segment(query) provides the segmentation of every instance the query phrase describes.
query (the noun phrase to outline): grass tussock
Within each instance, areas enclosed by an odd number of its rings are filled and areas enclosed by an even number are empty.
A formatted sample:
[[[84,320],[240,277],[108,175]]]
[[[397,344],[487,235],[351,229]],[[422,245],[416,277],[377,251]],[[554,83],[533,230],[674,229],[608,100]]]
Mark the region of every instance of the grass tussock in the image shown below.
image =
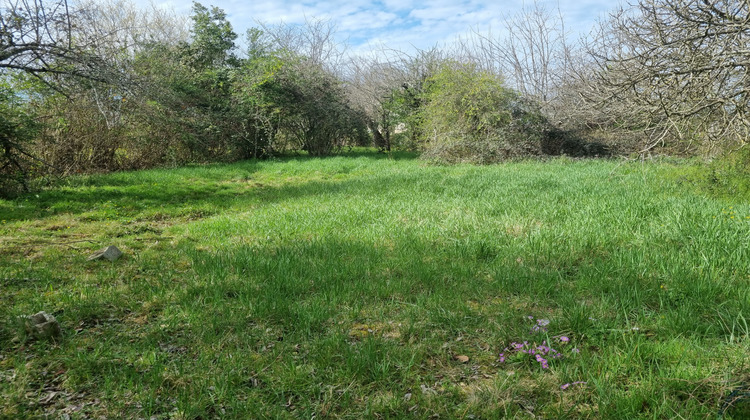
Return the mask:
[[[708,195],[735,202],[744,203],[750,201],[750,147],[745,147],[722,155],[708,163],[697,160],[691,165],[679,164],[664,171],[667,177],[674,179],[676,183],[689,185],[693,189],[703,192]]]
[[[732,398],[750,379],[750,327],[750,203],[729,204],[681,189],[657,176],[665,165],[563,159],[489,166],[428,167],[404,155],[392,159],[366,154],[326,159],[303,158],[80,177],[52,189],[0,203],[0,418],[49,416],[181,419],[216,418],[493,418],[508,417],[585,418],[744,418],[750,409],[748,399]],[[59,343],[29,339],[15,320],[43,309],[56,316],[64,331]],[[126,255],[117,262],[85,261],[90,252],[109,244],[116,244]]]

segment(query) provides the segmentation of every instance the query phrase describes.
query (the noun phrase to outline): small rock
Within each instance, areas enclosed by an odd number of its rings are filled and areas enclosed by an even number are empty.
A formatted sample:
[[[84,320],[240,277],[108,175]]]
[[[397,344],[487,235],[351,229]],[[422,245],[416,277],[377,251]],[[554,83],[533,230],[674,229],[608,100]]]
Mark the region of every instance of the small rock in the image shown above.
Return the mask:
[[[99,250],[95,252],[95,253],[88,257],[87,261],[106,259],[110,261],[114,261],[121,257],[124,254],[115,246],[112,245],[105,248]]]
[[[21,317],[24,322],[24,326],[26,331],[31,337],[39,339],[47,339],[56,341],[63,335],[59,324],[55,317],[43,311],[41,311],[33,315]]]

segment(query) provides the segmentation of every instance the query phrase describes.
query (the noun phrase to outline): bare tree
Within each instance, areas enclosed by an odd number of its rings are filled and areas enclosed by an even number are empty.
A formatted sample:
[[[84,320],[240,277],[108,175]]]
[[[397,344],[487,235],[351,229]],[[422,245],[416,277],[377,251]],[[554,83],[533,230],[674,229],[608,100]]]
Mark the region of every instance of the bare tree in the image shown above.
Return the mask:
[[[49,74],[80,76],[93,80],[113,82],[123,74],[123,60],[130,58],[136,53],[139,47],[156,42],[173,42],[185,39],[187,31],[185,23],[174,16],[155,7],[147,11],[139,10],[130,2],[118,0],[107,2],[80,2],[73,6],[66,0],[57,0],[46,2],[39,0],[0,0],[0,69],[7,71],[19,71],[38,76]]]
[[[79,110],[82,114],[99,112],[105,123],[105,129],[111,129],[120,123],[121,109],[126,95],[140,89],[140,81],[134,80],[133,59],[143,48],[152,43],[176,42],[186,39],[185,25],[172,15],[154,8],[150,11],[141,11],[127,1],[115,0],[104,2],[78,2],[74,5],[65,0],[0,0],[0,77],[9,82],[17,74],[31,75],[49,88],[63,94],[69,100],[56,102],[62,108]],[[52,148],[38,148],[32,151],[30,130],[23,130],[17,127],[30,125],[31,118],[23,117],[33,114],[36,95],[19,92],[24,85],[10,83],[11,92],[0,99],[0,179],[18,180],[25,189],[25,178],[32,164],[51,165],[52,160],[44,154]],[[109,141],[96,136],[95,142],[105,144]],[[114,147],[103,147],[111,156],[114,152]],[[65,172],[61,167],[54,167],[54,172]],[[52,108],[46,108],[48,115]]]
[[[447,57],[445,52],[437,48],[417,51],[411,54],[401,51],[384,48],[367,56],[358,56],[351,59],[346,79],[353,102],[359,104],[367,117],[368,129],[372,134],[375,145],[381,150],[390,151],[393,144],[392,139],[397,130],[406,131],[411,139],[410,147],[416,147],[418,134],[417,112],[421,105],[426,81],[435,74]]]
[[[496,72],[507,80],[512,87],[528,98],[536,100],[551,119],[560,119],[556,116],[555,99],[560,85],[564,82],[569,71],[571,48],[568,42],[563,18],[559,10],[552,10],[535,0],[531,5],[525,6],[517,15],[505,17],[505,24],[500,33],[493,36],[492,30],[483,31],[475,30],[470,38],[460,40],[459,54],[478,64],[482,69]]]
[[[142,9],[127,0],[78,2],[75,14],[76,29],[73,35],[77,39],[86,39],[87,53],[100,59],[101,66],[95,78],[87,78],[87,93],[95,104],[106,124],[107,128],[111,128],[120,122],[122,100],[112,100],[116,98],[123,99],[141,94],[144,89],[148,89],[148,82],[142,78],[138,80],[132,65],[136,57],[154,45],[173,46],[187,42],[189,35],[187,20],[153,5],[149,8]]]
[[[43,71],[47,70],[46,64],[53,59],[59,57],[67,57],[69,52],[72,48],[71,30],[72,24],[70,18],[67,1],[62,0],[46,6],[36,1],[32,3],[25,0],[5,0],[0,8],[0,68],[15,69],[34,71]]]
[[[356,57],[351,59],[348,81],[348,90],[353,103],[357,103],[367,117],[367,126],[372,135],[376,147],[385,151],[391,151],[391,139],[398,123],[397,111],[392,105],[394,92],[398,91],[406,81],[404,70],[395,63],[381,57]]]
[[[597,66],[589,98],[594,104],[617,109],[619,124],[642,130],[648,139],[644,151],[663,145],[669,146],[672,139],[684,151],[702,150],[709,153],[725,147],[747,144],[750,124],[750,3],[744,0],[641,0],[627,7],[618,9],[602,26],[597,37],[587,47]]]
[[[322,19],[307,19],[304,25],[295,25],[282,22],[277,24],[259,23],[265,38],[264,42],[272,49],[291,52],[306,58],[310,64],[321,67],[332,73],[337,73],[344,63],[346,45],[336,40],[336,25],[330,21]]]
[[[153,44],[172,45],[187,41],[189,36],[188,20],[186,16],[178,16],[172,11],[159,8],[154,5],[146,8],[141,8],[129,0],[89,0],[77,2],[74,19],[76,24],[74,35],[77,39],[85,39],[90,50],[103,59],[114,62],[121,62],[129,59]]]
[[[67,66],[66,70],[59,67],[59,62],[72,62],[78,59],[72,37],[72,22],[67,0],[61,0],[46,4],[40,1],[16,0],[3,0],[0,4],[0,76],[6,76],[10,73],[24,72],[43,80],[42,75],[85,72],[86,62],[78,62],[76,66]],[[10,191],[8,184],[16,183],[27,191],[26,175],[33,164],[40,159],[24,148],[24,143],[32,137],[29,127],[34,121],[27,109],[19,103],[17,93],[4,91],[0,97],[0,194]]]
[[[22,71],[38,77],[45,74],[58,74],[75,75],[95,78],[101,63],[97,56],[87,53],[87,40],[76,36],[76,12],[71,8],[66,0],[58,0],[46,3],[38,0],[3,0],[0,4],[0,69],[7,71]]]
[[[566,40],[564,21],[558,10],[557,14],[541,5],[536,0],[530,8],[524,8],[518,15],[506,21],[506,27],[508,34],[504,44],[504,48],[498,48],[501,58],[520,92],[528,97],[535,98],[543,104],[549,103],[554,95],[554,91],[566,69],[568,63],[569,47]]]

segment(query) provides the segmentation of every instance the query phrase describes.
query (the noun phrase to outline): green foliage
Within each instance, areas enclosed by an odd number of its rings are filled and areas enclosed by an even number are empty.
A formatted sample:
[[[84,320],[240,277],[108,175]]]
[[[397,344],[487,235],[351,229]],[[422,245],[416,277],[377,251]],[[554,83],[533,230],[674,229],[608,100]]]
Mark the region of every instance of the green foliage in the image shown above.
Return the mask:
[[[34,110],[30,103],[30,98],[22,98],[14,90],[13,86],[5,80],[0,80],[0,197],[11,195],[20,189],[28,189],[27,179],[35,163],[27,150],[28,144],[38,133],[39,127]]]
[[[535,105],[504,86],[502,80],[492,73],[481,70],[474,65],[446,61],[436,74],[428,79],[424,95],[424,104],[419,111],[419,122],[426,158],[444,162],[462,162],[491,163],[513,158],[538,154],[546,121]]]
[[[728,152],[718,159],[714,160],[708,167],[710,174],[708,180],[713,190],[721,194],[741,200],[750,201],[750,146],[746,145],[736,151]]]
[[[284,63],[277,57],[258,50],[232,74],[232,85],[230,113],[236,126],[233,132],[232,143],[236,156],[242,159],[267,157],[273,154],[275,136],[278,131],[278,122],[281,111],[276,99],[276,77]]]
[[[228,161],[248,157],[237,152],[237,138],[246,136],[247,129],[243,127],[246,117],[233,108],[234,83],[235,73],[242,63],[233,55],[235,35],[223,11],[217,8],[208,9],[196,3],[193,8],[191,42],[174,44],[155,42],[140,44],[128,70],[134,82],[124,88],[88,80],[78,81],[78,89],[65,99],[49,97],[45,104],[52,118],[47,123],[41,149],[48,159],[69,172],[129,169],[209,161]],[[60,117],[66,122],[61,126],[55,122]]]
[[[692,164],[675,166],[664,173],[666,177],[688,185],[693,188],[713,196],[725,198],[734,201],[750,201],[750,147],[745,146],[737,150],[725,154],[708,163],[701,161]]]
[[[209,9],[197,2],[193,2],[193,13],[191,17],[193,24],[191,31],[193,41],[185,49],[185,54],[188,61],[195,68],[202,69],[220,67],[237,60],[232,51],[235,47],[234,41],[237,37],[232,28],[231,24],[227,19],[226,13],[218,7],[213,7]]]
[[[239,79],[241,88],[238,92],[237,102],[250,107],[249,111],[254,111],[260,132],[271,139],[272,147],[278,149],[302,150],[314,156],[327,156],[345,146],[361,143],[360,139],[367,136],[364,116],[355,110],[348,100],[343,85],[334,75],[303,57],[282,50],[263,57],[257,57],[249,62]]]
[[[187,43],[146,42],[138,46],[126,70],[133,81],[123,87],[96,81],[71,79],[76,88],[68,96],[46,95],[44,103],[45,114],[49,115],[41,137],[35,143],[36,151],[66,173],[131,169],[199,162],[210,162],[269,157],[276,151],[303,150],[312,155],[328,155],[367,136],[362,117],[349,105],[343,85],[337,77],[303,57],[287,51],[273,49],[259,29],[249,31],[249,49],[247,58],[239,59],[234,55],[236,35],[223,10],[194,3],[193,8],[191,38]]]
[[[177,56],[171,59],[174,70],[167,82],[172,103],[168,106],[174,110],[181,110],[175,115],[182,126],[184,143],[197,160],[232,160],[232,135],[237,127],[236,116],[231,107],[233,73],[241,64],[234,54],[236,35],[224,12],[215,6],[209,9],[194,1],[193,8],[191,33],[192,37],[190,44],[181,46],[176,52]]]
[[[300,66],[294,65],[285,66],[278,79],[281,96],[281,103],[285,114],[280,122],[280,127],[299,149],[303,150],[314,156],[327,156],[348,143],[356,143],[358,138],[365,136],[366,130],[363,116],[353,109],[348,102],[343,86],[334,76],[324,70],[303,61]]]

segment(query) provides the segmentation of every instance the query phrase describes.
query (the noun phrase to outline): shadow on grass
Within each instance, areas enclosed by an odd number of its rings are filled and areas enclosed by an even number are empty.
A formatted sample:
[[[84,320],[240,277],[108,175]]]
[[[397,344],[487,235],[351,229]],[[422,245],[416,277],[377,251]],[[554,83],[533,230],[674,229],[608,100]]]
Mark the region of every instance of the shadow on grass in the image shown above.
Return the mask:
[[[301,164],[332,162],[333,167],[322,168],[325,176],[344,175],[352,171],[348,162],[353,159],[392,160],[412,160],[417,157],[415,153],[398,152],[388,155],[367,150],[355,150],[338,156],[328,157],[286,156],[267,161],[248,161],[231,164],[216,164],[184,167],[172,169],[162,169],[73,177],[66,180],[64,184],[45,191],[25,195],[13,200],[0,201],[0,219],[7,222],[48,218],[60,214],[69,214],[75,217],[92,212],[101,212],[114,218],[135,217],[148,210],[161,212],[167,216],[178,216],[184,208],[204,209],[203,213],[210,213],[245,204],[266,204],[280,200],[295,199],[306,195],[324,193],[329,194],[345,190],[350,192],[350,183],[362,188],[389,184],[390,177],[370,177],[367,181],[355,180],[328,181],[315,174],[310,181],[304,181],[300,184],[272,187],[254,179],[254,175],[265,167],[276,163]],[[315,172],[314,168],[307,166],[307,172]]]
[[[310,222],[301,235],[268,237],[263,229],[219,233],[233,238],[206,239],[214,248],[183,241],[177,251],[189,258],[191,271],[177,271],[166,263],[176,255],[159,249],[132,260],[132,274],[99,272],[95,293],[72,292],[65,317],[69,325],[94,324],[114,339],[94,338],[114,355],[76,350],[90,332],[72,335],[67,367],[74,379],[106,395],[97,383],[145,382],[155,390],[164,385],[162,372],[177,366],[186,378],[199,377],[199,372],[211,372],[232,400],[253,396],[257,405],[287,409],[288,396],[280,399],[274,389],[285,389],[296,394],[296,404],[311,412],[319,409],[320,383],[340,384],[371,400],[390,392],[397,395],[398,412],[406,413],[414,403],[400,397],[423,383],[434,384],[436,374],[458,384],[469,371],[453,357],[462,353],[492,374],[506,366],[496,364],[498,351],[510,341],[524,339],[534,324],[526,315],[549,318],[549,335],[566,334],[582,344],[583,355],[593,361],[590,378],[603,381],[614,372],[627,379],[613,384],[617,392],[640,398],[637,391],[629,392],[629,383],[654,383],[663,388],[646,402],[657,408],[667,398],[681,408],[685,394],[674,379],[649,366],[624,373],[616,363],[633,346],[641,353],[630,365],[645,366],[640,360],[684,363],[686,376],[695,362],[681,353],[665,361],[665,351],[647,343],[668,344],[674,336],[699,335],[715,342],[727,335],[718,327],[721,320],[713,308],[722,306],[730,313],[748,313],[741,287],[726,287],[732,294],[725,300],[721,283],[703,282],[697,271],[673,272],[668,254],[650,265],[644,256],[660,251],[639,246],[641,235],[599,240],[592,233],[570,236],[555,225],[526,234],[464,219],[432,235],[422,216],[444,217],[443,209],[427,214],[420,212],[437,197],[461,197],[449,205],[481,205],[498,184],[518,201],[514,204],[493,198],[498,223],[505,214],[528,214],[527,203],[541,205],[540,190],[557,191],[569,183],[552,167],[533,167],[519,177],[516,165],[487,171],[466,167],[403,168],[348,176],[353,161],[298,156],[266,171],[264,161],[114,175],[71,183],[71,187],[44,192],[36,200],[16,202],[47,217],[46,209],[78,214],[100,206],[121,219],[155,210],[176,213],[185,209],[244,209],[319,195],[326,199],[310,206],[336,205],[340,198],[357,203],[351,219],[360,224],[371,209],[360,200],[375,197],[387,205],[397,201],[414,209],[385,218],[391,228],[367,232],[359,225],[333,224],[325,211],[317,218],[301,213],[289,223]],[[147,335],[123,334],[120,327],[106,327],[105,319],[148,314],[150,322],[131,331]],[[432,403],[447,417],[458,417],[465,399],[457,392],[443,394]],[[179,391],[190,397],[206,392],[199,381],[184,380]],[[713,385],[697,403],[710,408],[720,391]],[[126,278],[127,294],[119,287],[98,287],[111,277]],[[558,394],[540,392],[536,405],[553,407]],[[586,371],[582,362],[562,362],[574,376]],[[262,185],[263,177],[280,172],[280,186]],[[150,351],[155,355],[144,376],[142,356]],[[12,330],[0,328],[0,344],[11,341]],[[527,364],[512,365],[521,374],[537,375]],[[124,347],[134,356],[131,364],[119,362]],[[678,278],[685,282],[662,288],[664,279]],[[499,412],[476,412],[484,418],[501,418]],[[631,418],[632,412],[620,412],[603,417]],[[582,182],[593,186],[598,178],[592,174]],[[327,163],[295,170],[313,160]],[[705,259],[714,262],[721,253],[716,250]],[[208,409],[190,415],[209,417]],[[242,386],[250,375],[256,385]],[[494,399],[482,407],[497,407]],[[166,404],[156,412],[171,412]],[[601,360],[616,362],[610,369]],[[367,153],[363,158],[384,159]],[[298,371],[301,362],[310,371]],[[320,222],[329,223],[321,234]],[[206,235],[195,234],[202,243]]]

